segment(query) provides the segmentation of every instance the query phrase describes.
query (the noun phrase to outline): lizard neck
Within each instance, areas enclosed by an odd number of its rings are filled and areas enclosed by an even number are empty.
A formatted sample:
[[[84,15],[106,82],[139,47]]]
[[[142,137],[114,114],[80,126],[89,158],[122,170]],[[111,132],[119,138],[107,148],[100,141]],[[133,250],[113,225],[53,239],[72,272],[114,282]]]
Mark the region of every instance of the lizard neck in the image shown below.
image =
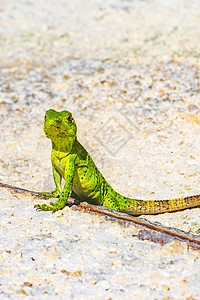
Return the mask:
[[[72,150],[73,147],[77,141],[76,137],[72,136],[68,136],[67,138],[56,138],[56,140],[52,140],[52,151],[57,157],[61,158],[68,155]]]

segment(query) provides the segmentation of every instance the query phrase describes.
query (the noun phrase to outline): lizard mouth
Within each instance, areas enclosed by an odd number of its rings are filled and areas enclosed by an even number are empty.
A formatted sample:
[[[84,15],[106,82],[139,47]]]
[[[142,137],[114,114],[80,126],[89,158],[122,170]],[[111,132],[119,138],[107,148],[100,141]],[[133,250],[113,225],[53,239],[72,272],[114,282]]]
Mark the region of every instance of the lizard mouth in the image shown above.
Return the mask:
[[[76,136],[76,131],[75,131],[71,128],[67,130],[63,130],[60,125],[59,127],[58,124],[53,123],[53,124],[46,126],[48,125],[44,124],[44,132],[46,137],[51,139],[62,138],[67,138],[71,137]]]

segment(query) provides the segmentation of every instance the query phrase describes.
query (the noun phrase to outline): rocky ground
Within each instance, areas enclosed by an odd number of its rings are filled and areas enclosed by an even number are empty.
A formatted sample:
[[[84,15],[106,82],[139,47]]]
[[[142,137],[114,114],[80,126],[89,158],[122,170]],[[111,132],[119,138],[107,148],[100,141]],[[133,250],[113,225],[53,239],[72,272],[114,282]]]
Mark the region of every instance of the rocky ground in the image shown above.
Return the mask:
[[[53,190],[50,159],[50,141],[45,138],[42,129],[45,110],[51,108],[59,110],[66,109],[72,112],[77,122],[79,140],[85,146],[108,181],[116,190],[125,195],[141,199],[164,199],[199,194],[200,166],[199,153],[200,137],[199,133],[200,119],[200,43],[199,2],[194,0],[146,1],[99,0],[87,1],[76,0],[72,2],[62,0],[36,1],[0,1],[0,152],[0,181],[37,191]],[[47,212],[36,212],[33,207],[39,200],[12,194],[1,188],[0,282],[2,299],[16,299],[26,296],[30,299],[54,299],[55,295],[62,299],[200,299],[200,254],[178,240],[162,246],[148,241],[141,241],[134,237],[137,230],[134,226],[125,227],[98,217],[75,211],[67,207],[54,214]],[[180,212],[144,217],[153,222],[157,221],[166,226],[174,227],[200,236],[200,207]]]

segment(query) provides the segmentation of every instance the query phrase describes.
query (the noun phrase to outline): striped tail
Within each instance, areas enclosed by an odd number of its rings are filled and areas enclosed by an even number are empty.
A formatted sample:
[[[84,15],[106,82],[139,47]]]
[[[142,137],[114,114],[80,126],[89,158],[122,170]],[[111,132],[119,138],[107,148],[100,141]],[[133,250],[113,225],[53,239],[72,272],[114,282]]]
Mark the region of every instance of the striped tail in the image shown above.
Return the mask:
[[[156,214],[168,212],[173,212],[200,206],[200,194],[196,195],[187,197],[173,199],[165,200],[139,200],[127,198],[124,198],[126,202],[126,200],[130,203],[130,207],[129,208],[121,207],[120,211],[123,212],[133,215],[152,214]]]

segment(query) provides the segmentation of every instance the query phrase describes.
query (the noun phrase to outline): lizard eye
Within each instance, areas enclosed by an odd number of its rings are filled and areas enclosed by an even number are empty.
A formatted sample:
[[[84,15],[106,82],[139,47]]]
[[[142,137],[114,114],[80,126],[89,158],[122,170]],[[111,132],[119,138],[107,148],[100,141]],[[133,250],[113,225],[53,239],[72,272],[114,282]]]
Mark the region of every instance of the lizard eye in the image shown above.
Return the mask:
[[[69,122],[70,124],[72,121],[72,119],[71,114],[67,119]]]

